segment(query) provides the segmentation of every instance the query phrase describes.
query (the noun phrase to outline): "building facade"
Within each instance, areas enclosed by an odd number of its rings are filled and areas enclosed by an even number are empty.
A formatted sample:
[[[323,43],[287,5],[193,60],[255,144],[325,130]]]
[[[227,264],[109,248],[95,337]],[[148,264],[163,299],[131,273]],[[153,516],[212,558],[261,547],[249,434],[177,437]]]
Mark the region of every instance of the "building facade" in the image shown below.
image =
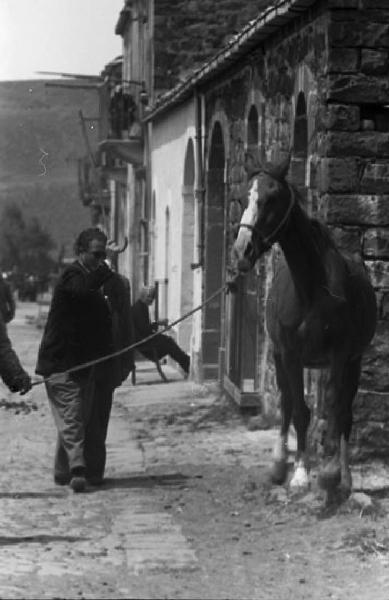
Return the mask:
[[[216,54],[166,93],[157,96],[153,87],[155,7],[152,2],[127,1],[118,21],[117,32],[123,36],[123,85],[129,85],[140,113],[136,153],[130,134],[123,145],[127,147],[127,180],[115,223],[130,239],[129,251],[120,268],[131,277],[135,293],[141,284],[158,282],[158,316],[171,322],[205,301],[225,284],[230,264],[230,252],[246,200],[245,151],[255,149],[264,160],[277,161],[291,153],[290,181],[297,187],[307,212],[329,224],[340,247],[365,263],[375,287],[379,309],[379,322],[376,337],[365,359],[360,391],[356,403],[356,420],[363,424],[353,442],[359,457],[370,447],[383,456],[388,452],[389,384],[385,367],[388,358],[389,238],[389,172],[387,164],[389,149],[389,9],[385,0],[281,0],[263,11],[238,32]],[[277,248],[262,258],[234,296],[220,294],[188,320],[177,325],[172,333],[192,357],[192,376],[198,381],[215,380],[242,405],[258,402],[267,414],[276,412],[277,398],[270,346],[264,322],[264,306],[279,252]],[[306,372],[306,392],[320,399],[315,409],[320,409],[321,374]]]
[[[183,288],[192,290],[193,306],[206,299],[226,281],[230,250],[246,200],[245,151],[255,147],[264,160],[277,161],[291,151],[290,181],[300,190],[306,210],[329,225],[339,246],[365,263],[375,287],[379,309],[379,322],[375,340],[365,359],[360,391],[356,403],[356,420],[367,419],[368,425],[359,429],[354,445],[361,454],[379,436],[383,456],[388,450],[384,433],[388,423],[387,405],[389,384],[384,374],[388,351],[387,339],[388,263],[388,214],[389,88],[387,83],[389,39],[389,9],[384,2],[343,0],[320,1],[297,0],[280,2],[260,15],[237,35],[224,50],[170,92],[156,100],[145,120],[152,125],[151,154],[153,194],[164,204],[156,210],[157,254],[161,263],[157,275],[169,280],[167,316],[173,319],[183,308]],[[264,324],[264,306],[278,252],[277,248],[259,262],[236,296],[222,295],[192,319],[190,336],[183,333],[182,339],[189,340],[196,376],[201,379],[219,379],[226,390],[242,404],[258,397],[265,411],[272,412],[275,406],[276,392],[270,347]],[[321,374],[307,371],[306,390],[320,398]],[[194,226],[189,244],[192,250],[188,258],[186,224],[194,218]],[[166,236],[174,222],[175,253]]]

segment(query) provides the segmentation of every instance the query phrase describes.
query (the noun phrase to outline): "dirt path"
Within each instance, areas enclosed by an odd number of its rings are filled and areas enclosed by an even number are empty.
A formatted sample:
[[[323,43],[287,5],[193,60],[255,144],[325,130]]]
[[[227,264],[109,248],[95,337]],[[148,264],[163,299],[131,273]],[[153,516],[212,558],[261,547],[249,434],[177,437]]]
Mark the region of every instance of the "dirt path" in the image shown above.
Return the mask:
[[[182,577],[182,589],[176,598],[247,598],[269,600],[331,599],[389,600],[389,527],[387,515],[389,500],[384,497],[372,499],[359,492],[341,507],[326,509],[322,495],[317,491],[292,499],[284,488],[272,488],[268,482],[268,473],[275,431],[249,432],[241,420],[227,410],[223,401],[219,406],[186,408],[164,405],[163,410],[156,406],[130,408],[131,418],[138,426],[138,438],[144,448],[149,471],[157,474],[178,473],[186,479],[180,489],[164,491],[164,507],[182,526],[183,532],[191,542],[202,569],[201,581],[195,577]]]
[[[290,498],[285,488],[270,487],[267,477],[276,431],[250,431],[234,407],[202,387],[184,381],[177,373],[164,367],[172,381],[163,385],[155,369],[140,365],[137,387],[126,384],[117,392],[108,437],[107,484],[101,489],[91,488],[86,494],[75,495],[67,488],[53,486],[52,465],[55,433],[43,386],[38,386],[25,399],[2,390],[0,397],[0,450],[2,458],[0,477],[0,598],[166,598],[170,599],[337,600],[389,600],[389,497],[357,495],[340,507],[325,511],[321,495],[316,490],[300,498]],[[17,318],[9,331],[24,364],[32,372],[41,333],[25,317],[37,308],[33,305],[19,308]]]

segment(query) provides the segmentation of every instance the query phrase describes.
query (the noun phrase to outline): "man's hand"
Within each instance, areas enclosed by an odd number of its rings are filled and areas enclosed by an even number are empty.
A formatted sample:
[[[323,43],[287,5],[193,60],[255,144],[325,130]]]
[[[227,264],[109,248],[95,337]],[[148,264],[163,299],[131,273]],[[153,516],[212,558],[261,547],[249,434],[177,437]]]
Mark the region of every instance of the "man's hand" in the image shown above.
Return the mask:
[[[106,247],[107,253],[118,254],[124,252],[128,245],[128,239],[129,238],[125,237],[124,242],[122,246],[119,246],[115,241],[111,240],[108,241]]]
[[[32,386],[31,378],[25,371],[24,374],[19,376],[20,377],[15,378],[11,385],[9,387],[10,391],[14,393],[18,392],[22,395],[26,394],[31,388]]]

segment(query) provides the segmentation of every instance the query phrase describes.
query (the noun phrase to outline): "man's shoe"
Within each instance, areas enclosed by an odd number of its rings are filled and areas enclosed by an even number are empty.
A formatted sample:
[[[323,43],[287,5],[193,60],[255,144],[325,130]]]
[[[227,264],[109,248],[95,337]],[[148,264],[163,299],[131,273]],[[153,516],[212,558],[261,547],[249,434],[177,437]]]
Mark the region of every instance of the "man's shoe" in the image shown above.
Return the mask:
[[[184,377],[186,380],[189,376],[190,372],[190,359],[189,355],[186,355],[185,359],[184,364],[181,365],[182,370],[183,370]]]
[[[70,482],[70,486],[76,494],[84,491],[86,487],[86,480],[84,476],[76,475],[74,476],[73,476]]]

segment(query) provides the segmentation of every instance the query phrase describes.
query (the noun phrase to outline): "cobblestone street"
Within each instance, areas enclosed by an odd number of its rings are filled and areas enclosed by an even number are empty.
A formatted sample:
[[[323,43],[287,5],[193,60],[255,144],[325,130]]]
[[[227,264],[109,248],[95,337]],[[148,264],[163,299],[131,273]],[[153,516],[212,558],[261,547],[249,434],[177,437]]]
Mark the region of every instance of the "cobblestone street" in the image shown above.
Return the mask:
[[[2,386],[0,415],[2,468],[0,478],[0,598],[65,598],[126,598],[296,600],[349,600],[389,600],[389,503],[385,494],[378,499],[356,494],[344,506],[326,515],[319,496],[313,491],[302,498],[292,499],[285,488],[269,488],[266,477],[276,433],[273,429],[250,430],[245,421],[212,390],[189,382],[166,364],[163,368],[170,382],[163,384],[153,364],[139,362],[136,387],[128,382],[117,391],[108,436],[107,480],[103,488],[89,488],[85,494],[75,494],[67,487],[54,486],[52,476],[55,430],[43,385],[35,386],[27,396],[12,395]],[[8,330],[23,363],[32,374],[41,331],[34,324],[38,309],[35,304],[22,304]]]
[[[109,430],[107,483],[102,489],[90,488],[86,494],[76,495],[68,488],[55,486],[52,479],[52,460],[54,448],[55,432],[43,385],[38,385],[24,398],[10,394],[2,385],[3,407],[1,414],[1,451],[3,466],[1,474],[0,593],[2,598],[79,597],[95,598],[100,597],[127,598],[151,593],[142,585],[138,591],[137,576],[144,573],[170,570],[197,569],[197,561],[193,550],[170,515],[159,506],[152,488],[164,484],[164,480],[147,476],[144,453],[140,445],[131,435],[127,413],[121,402],[116,402]],[[10,335],[24,365],[32,372],[41,332],[28,323],[30,317],[37,313],[37,307],[33,304],[22,306],[10,328]],[[142,370],[142,364],[138,375],[140,392],[150,369]],[[129,387],[120,389],[120,397],[125,399],[130,392]],[[183,387],[190,384],[182,383],[178,390],[178,395],[183,394]]]

